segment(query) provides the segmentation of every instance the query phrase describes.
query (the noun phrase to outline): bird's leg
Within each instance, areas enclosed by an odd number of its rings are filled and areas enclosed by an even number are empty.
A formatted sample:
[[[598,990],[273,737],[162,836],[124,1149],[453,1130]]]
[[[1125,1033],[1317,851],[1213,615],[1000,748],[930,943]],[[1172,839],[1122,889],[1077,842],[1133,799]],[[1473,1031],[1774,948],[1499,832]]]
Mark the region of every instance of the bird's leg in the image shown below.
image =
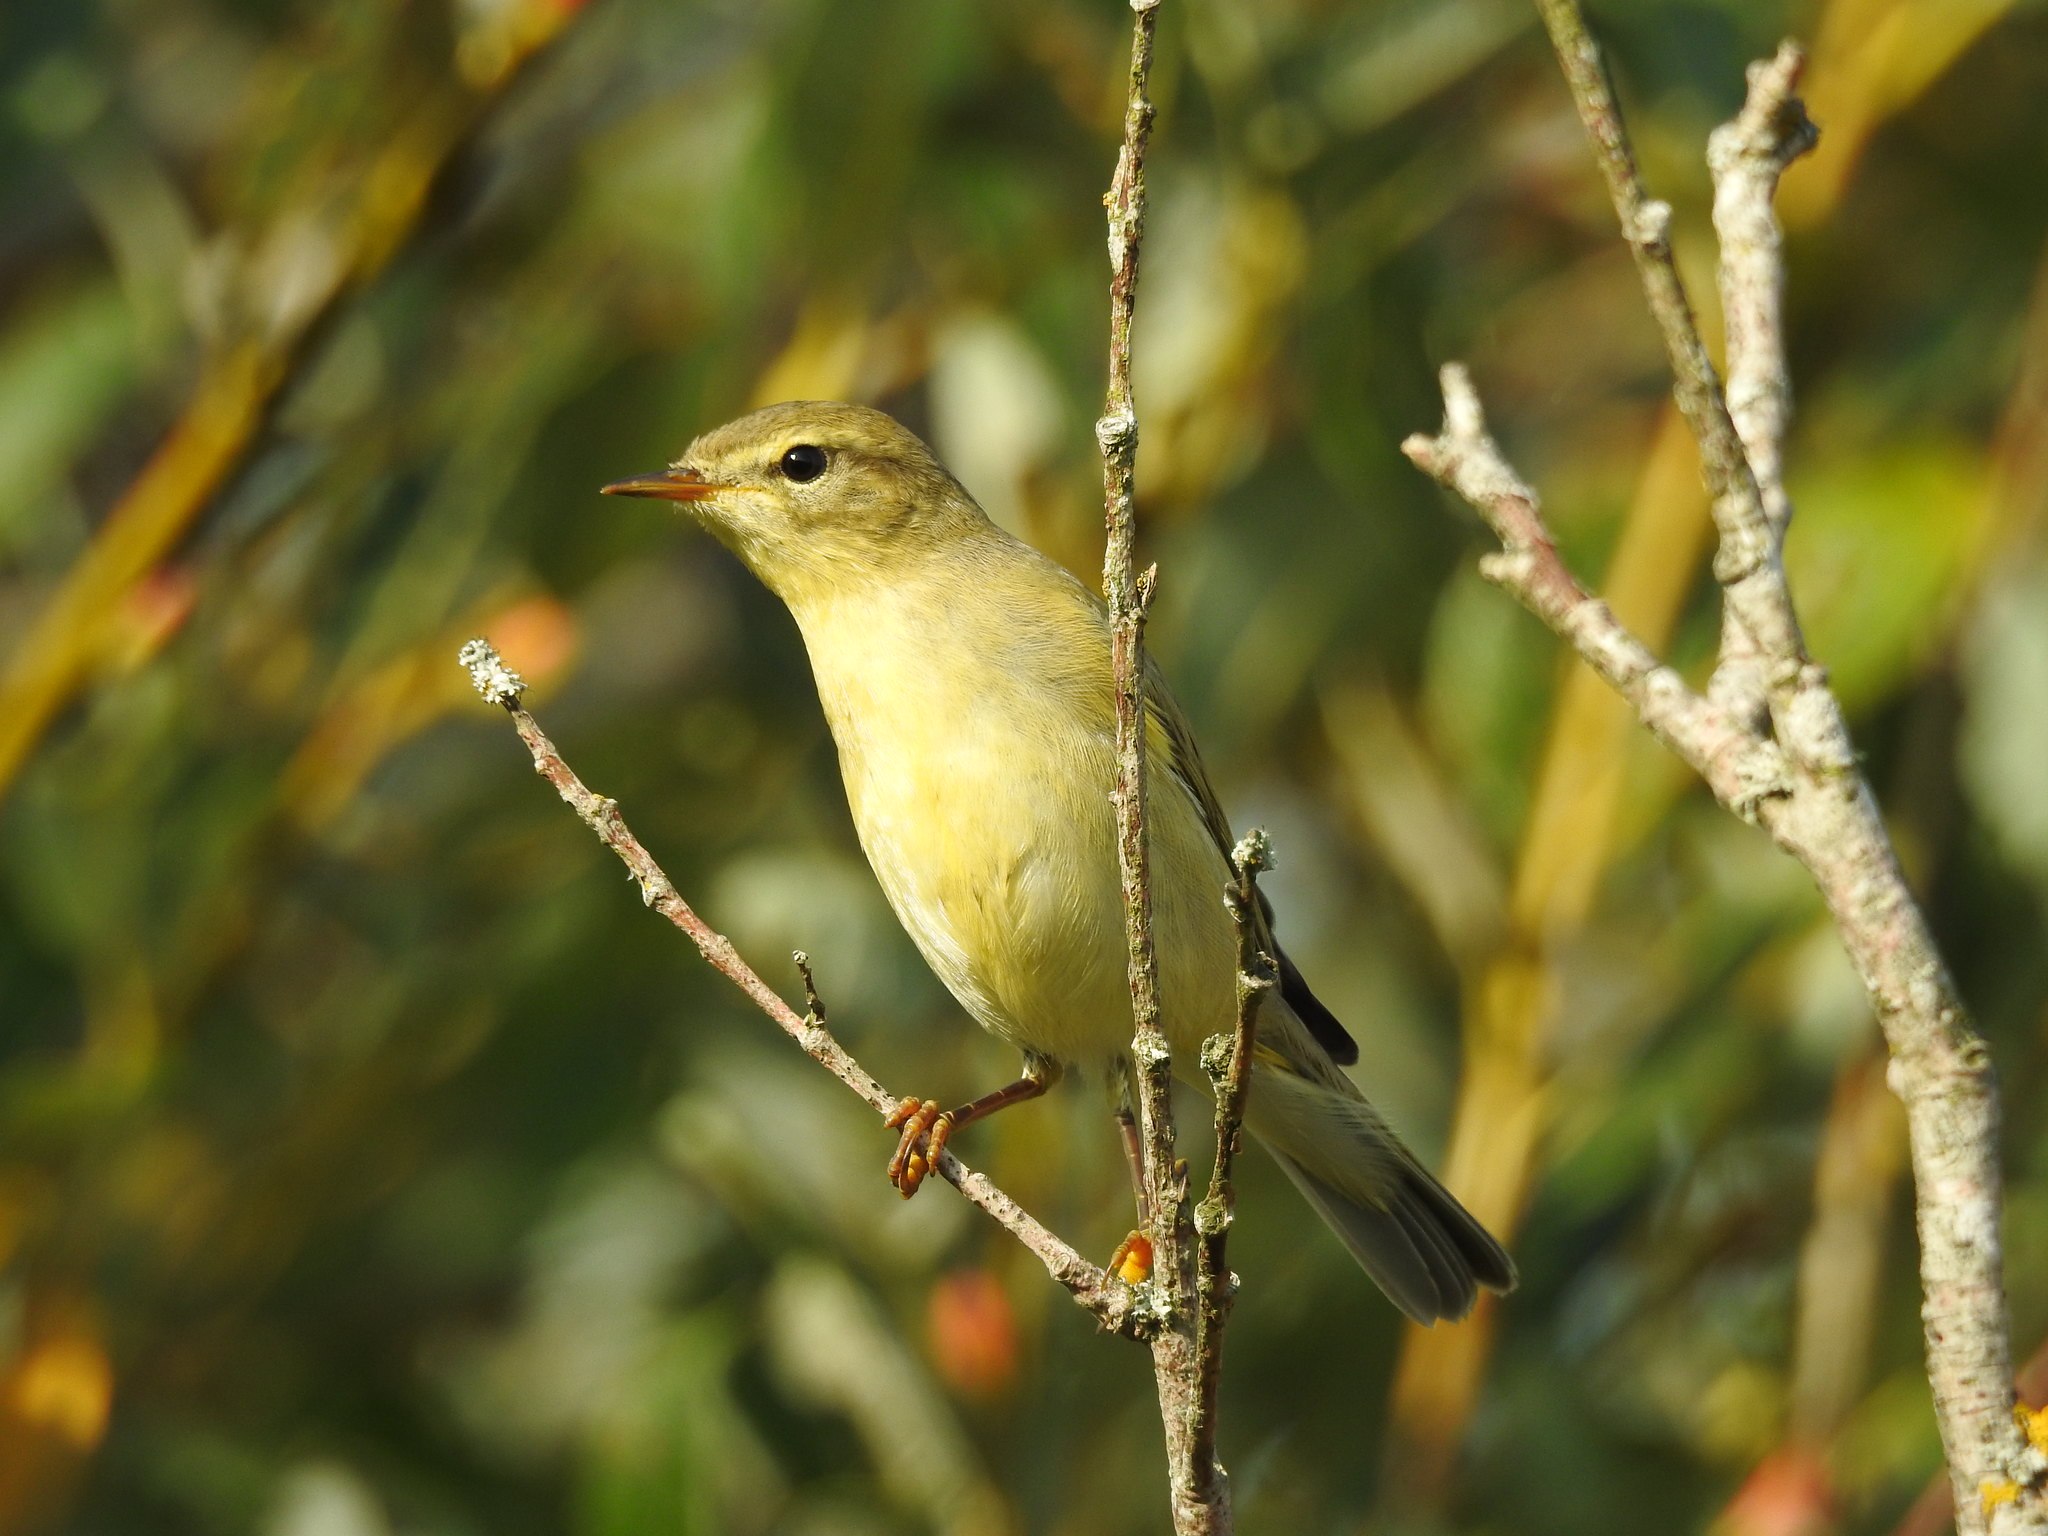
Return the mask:
[[[1144,1175],[1144,1153],[1136,1118],[1128,1109],[1119,1109],[1116,1119],[1134,1195],[1138,1216],[1141,1223],[1150,1222],[1149,1193]]]
[[[1063,1073],[1059,1063],[1027,1052],[1023,1075],[1012,1083],[954,1109],[941,1112],[934,1100],[905,1098],[884,1122],[890,1128],[901,1128],[899,1144],[887,1167],[889,1180],[906,1199],[913,1195],[938,1161],[954,1131],[1012,1105],[1043,1096]]]

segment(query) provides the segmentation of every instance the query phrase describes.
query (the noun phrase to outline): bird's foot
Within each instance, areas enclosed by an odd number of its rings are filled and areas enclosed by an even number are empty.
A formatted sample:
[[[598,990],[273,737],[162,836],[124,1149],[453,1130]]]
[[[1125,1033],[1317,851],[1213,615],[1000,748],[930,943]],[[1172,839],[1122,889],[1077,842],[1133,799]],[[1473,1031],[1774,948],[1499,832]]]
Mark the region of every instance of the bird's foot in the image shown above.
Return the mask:
[[[1107,1267],[1108,1272],[1132,1285],[1141,1285],[1151,1277],[1154,1260],[1153,1249],[1150,1239],[1141,1232],[1133,1230],[1115,1250]]]
[[[903,1099],[885,1121],[887,1128],[902,1128],[899,1143],[887,1167],[888,1179],[906,1200],[914,1195],[928,1174],[935,1168],[955,1126],[954,1115],[940,1110],[936,1100],[912,1098]]]

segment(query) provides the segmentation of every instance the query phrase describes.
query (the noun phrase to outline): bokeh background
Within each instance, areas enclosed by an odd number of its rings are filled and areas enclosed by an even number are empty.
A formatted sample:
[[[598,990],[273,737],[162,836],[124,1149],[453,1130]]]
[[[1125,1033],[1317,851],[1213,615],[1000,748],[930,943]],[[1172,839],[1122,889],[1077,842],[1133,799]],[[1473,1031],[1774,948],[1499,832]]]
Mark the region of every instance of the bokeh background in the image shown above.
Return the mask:
[[[1157,1413],[1142,1352],[1100,1338],[1021,1253],[943,1188],[903,1205],[881,1178],[890,1137],[655,920],[454,667],[457,644],[484,631],[533,679],[539,716],[709,917],[791,995],[791,949],[809,950],[841,1036],[892,1089],[955,1097],[994,1085],[1012,1062],[962,1020],[888,915],[853,840],[800,645],[786,616],[720,551],[659,508],[594,495],[749,405],[799,395],[875,401],[922,429],[995,516],[1092,578],[1102,542],[1091,425],[1104,377],[1103,193],[1115,150],[1129,23],[1114,0],[358,0],[9,0],[0,44],[0,1530],[354,1536],[1138,1533],[1165,1529]],[[1801,873],[1709,802],[1473,565],[1486,539],[1396,452],[1438,416],[1433,367],[1464,357],[1574,559],[1636,627],[1697,669],[1714,638],[1703,501],[1629,264],[1530,7],[1518,0],[1168,0],[1138,349],[1143,543],[1164,574],[1154,638],[1237,821],[1273,829],[1283,935],[1363,1047],[1359,1080],[1519,1252],[1523,1290],[1462,1329],[1409,1333],[1263,1160],[1246,1170],[1223,1434],[1246,1532],[1886,1532],[1904,1517],[1940,1460],[1922,1375],[1904,1140],[1864,1002]],[[2048,396],[2048,12],[2035,0],[1612,0],[1593,9],[1711,329],[1704,139],[1781,34],[1808,38],[1822,151],[1788,177],[1795,581],[1915,880],[1997,1054],[2006,1090],[2011,1295],[2021,1359],[2048,1333],[2048,562],[2042,525]],[[1083,1247],[1105,1255],[1129,1223],[1123,1169],[1099,1096],[1073,1089],[966,1134],[960,1150]]]

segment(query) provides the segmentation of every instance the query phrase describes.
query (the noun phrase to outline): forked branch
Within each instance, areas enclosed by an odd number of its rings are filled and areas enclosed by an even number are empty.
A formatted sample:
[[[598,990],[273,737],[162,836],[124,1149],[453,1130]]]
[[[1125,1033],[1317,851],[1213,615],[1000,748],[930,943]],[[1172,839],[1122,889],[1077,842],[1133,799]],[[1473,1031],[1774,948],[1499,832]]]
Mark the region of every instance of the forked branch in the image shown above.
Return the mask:
[[[1444,430],[1403,444],[1409,458],[1476,508],[1503,543],[1483,569],[1567,642],[1631,703],[1642,724],[1700,773],[1723,806],[1765,830],[1809,870],[1865,986],[1890,1050],[1889,1081],[1906,1105],[1915,1181],[1928,1370],[1962,1535],[2048,1532],[2044,1460],[2017,1425],[2001,1261],[1997,1094],[1987,1053],[1905,880],[1824,670],[1807,655],[1781,553],[1792,508],[1783,488],[1782,443],[1791,408],[1779,306],[1784,276],[1772,196],[1781,171],[1816,141],[1795,91],[1802,58],[1793,44],[1751,70],[1747,103],[1710,145],[1732,387],[1724,397],[1670,252],[1668,208],[1646,196],[1602,62],[1575,0],[1538,0],[1673,362],[1676,398],[1699,442],[1721,541],[1713,570],[1723,595],[1722,651],[1705,695],[1691,689],[1586,592],[1559,557],[1536,498],[1491,441],[1471,379],[1456,365],[1443,370]]]

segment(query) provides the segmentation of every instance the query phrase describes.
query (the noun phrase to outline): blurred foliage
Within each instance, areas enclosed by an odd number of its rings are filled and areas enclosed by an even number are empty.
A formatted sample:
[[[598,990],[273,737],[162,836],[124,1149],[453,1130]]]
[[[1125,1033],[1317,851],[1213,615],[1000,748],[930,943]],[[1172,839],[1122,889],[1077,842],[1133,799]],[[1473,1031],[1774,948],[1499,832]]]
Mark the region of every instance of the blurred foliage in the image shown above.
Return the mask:
[[[771,979],[807,948],[843,1037],[895,1089],[964,1096],[1009,1068],[917,962],[858,856],[793,628],[708,540],[594,491],[753,403],[798,395],[871,399],[923,429],[994,514],[1085,574],[1100,561],[1091,422],[1103,375],[1102,193],[1114,153],[1128,21],[1115,1],[368,0],[12,0],[0,26],[0,736],[0,1115],[0,1529],[193,1533],[1115,1533],[1164,1529],[1157,1414],[1141,1353],[1099,1340],[1026,1259],[942,1189],[904,1206],[880,1177],[889,1138],[633,901],[606,853],[535,783],[503,722],[465,694],[453,651],[483,629],[530,678],[562,748]],[[1800,873],[1707,800],[1472,569],[1483,540],[1395,451],[1437,416],[1433,365],[1464,356],[1578,563],[1691,668],[1713,643],[1698,486],[1627,261],[1530,8],[1514,0],[1172,0],[1164,14],[1153,222],[1137,338],[1146,538],[1164,573],[1154,637],[1239,822],[1271,826],[1289,947],[1364,1043],[1360,1080],[1463,1191],[1518,1232],[1523,1291],[1483,1320],[1415,1343],[1265,1163],[1247,1169],[1224,1437],[1247,1531],[1885,1531],[1935,1468],[1900,1133],[1861,996]],[[1793,559],[1809,622],[2007,1085],[2011,1293],[2022,1356],[2048,1331],[2048,548],[2048,280],[2043,271],[2048,14],[2008,0],[1612,0],[1598,6],[1653,187],[1675,203],[1697,301],[1712,312],[1703,140],[1782,32],[1814,40],[1811,101],[1829,136],[1786,183],[1797,425]],[[1081,1090],[978,1127],[961,1150],[1074,1240],[1105,1255],[1128,1224],[1123,1169],[1097,1095]]]

